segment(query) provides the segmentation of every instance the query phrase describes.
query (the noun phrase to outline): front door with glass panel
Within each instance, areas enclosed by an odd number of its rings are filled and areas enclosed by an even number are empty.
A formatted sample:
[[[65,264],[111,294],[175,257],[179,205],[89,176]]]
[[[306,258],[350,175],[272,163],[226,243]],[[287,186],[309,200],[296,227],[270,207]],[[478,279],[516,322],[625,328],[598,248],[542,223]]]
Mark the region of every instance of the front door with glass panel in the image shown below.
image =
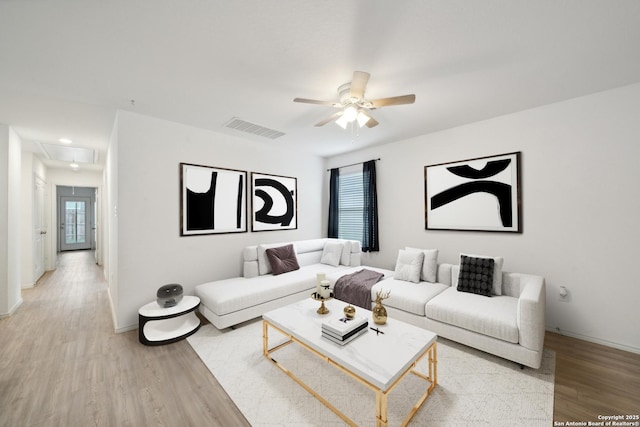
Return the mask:
[[[90,221],[91,215],[91,209],[90,198],[86,197],[60,197],[60,212],[59,216],[60,226],[60,251],[87,249],[91,249]]]

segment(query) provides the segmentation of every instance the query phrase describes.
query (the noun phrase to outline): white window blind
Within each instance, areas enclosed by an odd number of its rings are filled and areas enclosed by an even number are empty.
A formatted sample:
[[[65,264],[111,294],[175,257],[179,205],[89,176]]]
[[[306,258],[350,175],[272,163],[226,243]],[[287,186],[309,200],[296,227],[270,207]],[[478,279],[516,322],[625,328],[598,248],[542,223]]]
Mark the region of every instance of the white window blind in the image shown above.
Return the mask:
[[[341,171],[339,181],[339,222],[338,237],[344,239],[358,240],[362,243],[363,233],[363,208],[364,204],[363,185],[363,177],[361,167],[360,170],[355,172],[345,172]]]

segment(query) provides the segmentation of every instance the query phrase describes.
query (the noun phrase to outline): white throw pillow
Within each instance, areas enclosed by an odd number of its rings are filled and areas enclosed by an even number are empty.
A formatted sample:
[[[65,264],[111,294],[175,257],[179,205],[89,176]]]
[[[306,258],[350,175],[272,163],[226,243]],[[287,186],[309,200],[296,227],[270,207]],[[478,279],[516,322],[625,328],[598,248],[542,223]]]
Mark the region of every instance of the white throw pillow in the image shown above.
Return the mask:
[[[479,258],[489,258],[494,260],[493,285],[492,293],[495,295],[502,295],[502,269],[504,261],[503,257],[495,257],[480,255],[461,253],[460,256],[465,256]],[[457,280],[453,285],[453,286],[457,285]]]
[[[340,264],[348,266],[350,265],[351,251],[352,245],[350,241],[343,241],[342,244],[343,244],[343,248],[341,257]]]
[[[420,251],[409,251],[400,249],[398,255],[394,276],[395,279],[417,283],[419,283],[424,257],[424,253]]]
[[[437,249],[423,249],[407,247],[406,246],[405,250],[410,251],[420,251],[424,253],[424,257],[421,274],[421,280],[427,282],[436,283],[437,279],[437,275],[438,265],[437,261],[439,250]]]
[[[327,242],[323,248],[323,252],[321,258],[321,263],[337,267],[340,263],[343,251],[344,245],[340,243]]]

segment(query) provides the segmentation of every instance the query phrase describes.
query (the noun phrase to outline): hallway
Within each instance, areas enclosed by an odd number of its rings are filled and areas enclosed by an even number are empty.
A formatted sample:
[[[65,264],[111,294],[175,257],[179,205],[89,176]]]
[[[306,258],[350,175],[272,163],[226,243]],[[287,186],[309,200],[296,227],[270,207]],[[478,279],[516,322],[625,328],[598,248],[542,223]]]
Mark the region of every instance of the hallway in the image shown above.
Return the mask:
[[[248,425],[205,366],[185,341],[166,346],[146,347],[139,343],[137,330],[119,334],[114,334],[107,288],[101,268],[96,266],[92,251],[75,251],[58,254],[56,270],[46,273],[34,288],[22,290],[23,304],[13,316],[0,320],[0,426],[191,426],[223,426]]]

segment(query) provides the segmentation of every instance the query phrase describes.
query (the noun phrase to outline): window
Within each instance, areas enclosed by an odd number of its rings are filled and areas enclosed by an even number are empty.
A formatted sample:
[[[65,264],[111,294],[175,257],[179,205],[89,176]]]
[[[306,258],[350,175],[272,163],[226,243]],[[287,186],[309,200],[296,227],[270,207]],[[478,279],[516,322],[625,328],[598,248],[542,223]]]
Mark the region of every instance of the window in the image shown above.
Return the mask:
[[[339,183],[339,202],[338,206],[339,218],[338,237],[342,239],[357,240],[362,242],[363,234],[363,212],[364,200],[362,171],[360,170],[340,174]]]
[[[363,252],[374,251],[379,251],[377,201],[375,159],[356,166],[331,169],[328,227],[328,236],[361,241]]]

